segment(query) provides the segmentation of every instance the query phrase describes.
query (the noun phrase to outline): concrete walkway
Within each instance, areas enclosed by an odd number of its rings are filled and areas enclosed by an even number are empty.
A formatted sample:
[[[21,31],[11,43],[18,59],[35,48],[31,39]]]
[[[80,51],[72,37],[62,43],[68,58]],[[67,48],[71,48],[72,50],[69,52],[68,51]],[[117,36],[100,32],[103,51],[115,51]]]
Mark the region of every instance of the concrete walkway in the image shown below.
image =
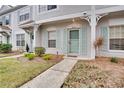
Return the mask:
[[[5,57],[0,58],[1,59],[11,58],[15,58],[19,57],[24,56],[24,54],[21,54],[17,55]]]
[[[32,80],[20,87],[23,88],[60,88],[64,82],[65,79],[68,75],[71,70],[77,62],[77,60],[71,59],[64,59],[64,60],[57,64],[52,67],[46,71],[42,73],[38,76]]]

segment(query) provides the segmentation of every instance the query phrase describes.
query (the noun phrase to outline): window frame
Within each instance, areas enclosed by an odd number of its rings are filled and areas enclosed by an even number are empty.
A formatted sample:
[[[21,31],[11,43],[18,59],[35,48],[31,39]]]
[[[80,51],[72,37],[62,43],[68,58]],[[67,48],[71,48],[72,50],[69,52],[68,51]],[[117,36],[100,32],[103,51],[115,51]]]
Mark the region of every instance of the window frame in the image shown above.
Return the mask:
[[[23,22],[29,20],[30,20],[30,13],[27,13],[19,15],[19,22]],[[28,15],[28,16],[27,17],[27,15]]]
[[[115,52],[116,53],[117,52],[124,53],[124,50],[114,50],[110,49],[110,27],[120,26],[124,26],[124,25],[112,25],[114,26],[109,26],[108,29],[108,51],[111,52]]]
[[[52,48],[55,49],[57,45],[56,46],[57,42],[56,44],[57,40],[56,39],[57,39],[57,35],[56,30],[52,30],[54,31],[48,31],[48,38],[47,36],[48,40],[48,43],[47,41],[48,47],[48,48]],[[56,36],[55,35],[55,47],[50,47],[49,44],[50,39],[49,38],[49,33],[51,32],[55,32]],[[53,40],[53,39],[52,38],[52,40]]]
[[[57,8],[57,5],[47,5],[47,11],[49,11]],[[53,8],[49,9],[50,6],[56,6],[56,8]]]
[[[25,34],[16,34],[16,45],[17,47],[24,47],[25,46]],[[22,39],[22,35],[24,35],[24,40]],[[24,42],[24,46],[22,42]],[[17,36],[19,36],[18,38]],[[20,42],[18,43],[18,42]],[[19,44],[19,45],[18,44]]]
[[[57,7],[54,9],[49,10],[47,8],[48,5],[44,5],[46,9],[45,11],[40,11],[40,7],[41,5],[38,5],[38,12],[39,14],[50,13],[51,12],[59,10],[59,6],[58,5],[56,5]],[[43,5],[42,6],[43,6]]]

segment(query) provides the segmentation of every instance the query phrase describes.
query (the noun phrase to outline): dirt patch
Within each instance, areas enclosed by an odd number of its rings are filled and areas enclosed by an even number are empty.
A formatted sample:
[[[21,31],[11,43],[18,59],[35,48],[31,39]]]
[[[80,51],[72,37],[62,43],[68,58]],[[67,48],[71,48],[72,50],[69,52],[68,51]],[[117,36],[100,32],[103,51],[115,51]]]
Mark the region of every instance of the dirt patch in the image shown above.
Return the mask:
[[[96,58],[96,61],[95,59],[92,63],[92,61],[88,61],[86,64],[93,66],[95,66],[99,68],[104,71],[107,71],[109,74],[107,81],[107,85],[110,87],[124,87],[124,59],[118,59],[118,63],[114,63],[110,62],[110,58],[99,57],[101,58]]]
[[[110,62],[110,58],[99,57],[101,58],[97,58],[94,60],[86,61],[82,61],[82,60],[77,63],[73,69],[70,74],[65,81],[63,87],[76,87],[74,88],[83,87],[89,87],[93,88],[94,87],[99,88],[97,87],[113,88],[123,88],[124,86],[124,65],[121,65],[124,63],[124,59],[119,59],[119,62],[118,63],[114,63]]]

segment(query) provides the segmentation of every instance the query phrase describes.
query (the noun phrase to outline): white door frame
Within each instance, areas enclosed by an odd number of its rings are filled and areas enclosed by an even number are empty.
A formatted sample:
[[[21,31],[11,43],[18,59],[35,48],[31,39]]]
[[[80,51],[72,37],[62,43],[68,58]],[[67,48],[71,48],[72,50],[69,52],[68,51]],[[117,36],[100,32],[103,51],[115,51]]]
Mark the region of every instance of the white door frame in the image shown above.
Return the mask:
[[[74,30],[78,30],[79,32],[79,33],[80,34],[80,30],[79,28],[71,28],[66,31],[68,31],[67,34],[67,55],[74,56],[78,56],[80,52],[80,45],[79,43],[78,51],[78,53],[70,53],[70,43],[69,45],[70,39],[70,31]],[[78,39],[79,42],[80,44],[80,37],[81,36],[79,35],[79,41]]]

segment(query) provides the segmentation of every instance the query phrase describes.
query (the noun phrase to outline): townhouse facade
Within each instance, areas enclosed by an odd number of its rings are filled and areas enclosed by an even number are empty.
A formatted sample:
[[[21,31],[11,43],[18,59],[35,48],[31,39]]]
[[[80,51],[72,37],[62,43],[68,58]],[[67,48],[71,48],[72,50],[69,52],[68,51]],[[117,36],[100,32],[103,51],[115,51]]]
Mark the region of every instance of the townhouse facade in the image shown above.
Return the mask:
[[[25,50],[27,44],[29,47],[30,52],[34,52],[34,48],[37,47],[43,47],[46,49],[46,53],[61,54],[63,54],[67,56],[73,56],[80,59],[94,59],[96,55],[113,57],[111,56],[120,57],[124,57],[124,6],[114,5],[104,5],[106,6],[100,5],[47,5],[21,5],[13,7],[5,5],[1,7],[0,12],[0,43],[9,43],[13,45],[12,49],[15,50],[21,50],[19,49]],[[96,51],[94,47],[94,43],[96,39],[96,38],[101,37],[103,38],[103,44],[100,49]]]

